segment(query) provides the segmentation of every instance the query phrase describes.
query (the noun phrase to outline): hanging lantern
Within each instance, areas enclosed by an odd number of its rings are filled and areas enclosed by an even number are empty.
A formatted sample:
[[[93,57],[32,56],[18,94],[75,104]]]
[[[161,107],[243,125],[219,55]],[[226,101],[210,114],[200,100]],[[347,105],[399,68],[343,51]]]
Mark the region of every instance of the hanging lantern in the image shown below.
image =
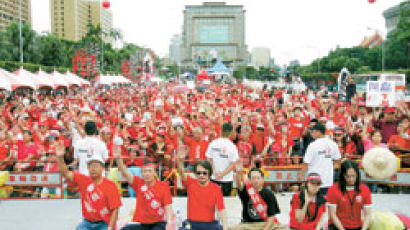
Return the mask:
[[[104,9],[108,9],[110,6],[110,1],[106,0],[105,0],[102,2],[102,6]]]
[[[371,4],[375,2],[375,0],[369,0],[367,1]]]

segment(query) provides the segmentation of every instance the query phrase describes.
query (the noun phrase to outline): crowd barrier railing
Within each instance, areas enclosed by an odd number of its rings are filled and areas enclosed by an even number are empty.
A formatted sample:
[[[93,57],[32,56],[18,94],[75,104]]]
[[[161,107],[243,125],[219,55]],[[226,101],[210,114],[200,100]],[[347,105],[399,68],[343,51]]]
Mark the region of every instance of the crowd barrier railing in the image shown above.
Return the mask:
[[[23,188],[44,187],[56,188],[57,187],[61,189],[61,194],[57,195],[48,194],[46,198],[56,199],[60,199],[64,198],[64,182],[62,176],[57,172],[42,172],[38,171],[16,172],[11,171],[9,174],[7,182],[2,186],[0,186],[0,189],[11,189],[14,191],[24,191]],[[298,176],[301,166],[299,165],[293,165],[271,166],[262,164],[262,167],[265,174],[265,183],[269,185],[282,184],[289,184],[302,183],[303,181],[299,180]],[[369,184],[382,184],[386,185],[407,187],[410,186],[410,168],[405,168],[401,169],[390,178],[384,179],[382,180],[373,178],[366,174],[362,168],[360,168],[361,177],[363,182]],[[175,160],[173,160],[172,166],[168,173],[162,177],[164,182],[169,183],[173,195],[176,196],[178,190],[184,189],[179,175],[175,166]],[[119,172],[118,174],[117,182],[122,183],[126,182],[125,178]],[[352,156],[350,159],[360,160],[358,156]],[[26,192],[30,194],[36,194],[36,192],[30,191]],[[187,171],[188,174],[195,175],[191,172]],[[28,199],[15,197],[14,199]],[[43,199],[40,197],[36,197],[36,199]],[[0,198],[1,199],[11,199],[9,198]],[[126,156],[124,159],[128,159]],[[270,158],[264,158],[265,160]]]

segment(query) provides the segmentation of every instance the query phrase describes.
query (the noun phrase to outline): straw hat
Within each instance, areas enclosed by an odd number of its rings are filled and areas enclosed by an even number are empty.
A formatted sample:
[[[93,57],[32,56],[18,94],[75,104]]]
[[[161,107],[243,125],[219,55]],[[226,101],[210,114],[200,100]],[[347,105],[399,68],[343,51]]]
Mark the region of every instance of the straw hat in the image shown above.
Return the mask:
[[[373,148],[365,153],[362,161],[363,167],[366,173],[372,177],[376,179],[388,179],[396,173],[398,169],[397,161],[395,155],[389,150],[385,148]]]

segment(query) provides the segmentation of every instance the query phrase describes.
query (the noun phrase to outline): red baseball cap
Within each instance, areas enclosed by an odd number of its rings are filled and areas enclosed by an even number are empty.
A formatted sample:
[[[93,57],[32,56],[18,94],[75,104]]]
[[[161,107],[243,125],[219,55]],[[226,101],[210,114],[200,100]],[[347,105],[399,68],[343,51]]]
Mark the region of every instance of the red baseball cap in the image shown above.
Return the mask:
[[[388,107],[383,111],[386,113],[395,113],[395,111],[396,111],[394,107]]]

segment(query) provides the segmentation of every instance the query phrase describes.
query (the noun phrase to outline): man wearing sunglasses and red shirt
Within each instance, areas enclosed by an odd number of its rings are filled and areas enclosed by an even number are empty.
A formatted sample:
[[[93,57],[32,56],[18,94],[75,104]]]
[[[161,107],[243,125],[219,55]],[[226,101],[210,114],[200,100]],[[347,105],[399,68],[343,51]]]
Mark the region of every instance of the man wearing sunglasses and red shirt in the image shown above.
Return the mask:
[[[227,219],[221,188],[216,184],[210,181],[210,178],[212,174],[212,169],[211,164],[207,161],[200,161],[196,162],[194,169],[197,178],[195,178],[185,175],[184,162],[188,154],[188,149],[185,145],[178,148],[178,172],[182,178],[182,182],[187,190],[188,196],[188,209],[187,213],[188,219],[183,224],[181,230],[195,229],[196,230],[228,230]],[[222,220],[222,226],[215,219],[215,206],[218,210],[220,219]]]

